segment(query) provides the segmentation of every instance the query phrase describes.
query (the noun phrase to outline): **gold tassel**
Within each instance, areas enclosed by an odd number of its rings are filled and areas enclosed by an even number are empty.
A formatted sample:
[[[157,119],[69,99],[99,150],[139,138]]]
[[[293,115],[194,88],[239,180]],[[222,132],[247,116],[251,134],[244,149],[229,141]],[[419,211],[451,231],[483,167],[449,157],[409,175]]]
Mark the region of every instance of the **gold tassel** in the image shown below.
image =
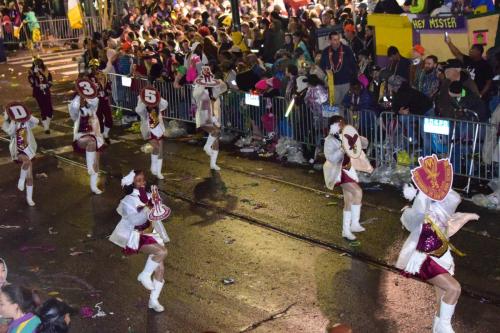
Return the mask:
[[[330,71],[327,71],[328,90],[329,96],[329,102],[330,106],[333,106],[335,102],[334,82],[334,75],[332,70],[328,70]]]
[[[426,216],[426,222],[430,224],[433,230],[444,244],[446,244],[451,250],[453,252],[462,257],[466,255],[466,254],[457,249],[448,239],[442,232],[440,228],[434,222],[429,216]]]

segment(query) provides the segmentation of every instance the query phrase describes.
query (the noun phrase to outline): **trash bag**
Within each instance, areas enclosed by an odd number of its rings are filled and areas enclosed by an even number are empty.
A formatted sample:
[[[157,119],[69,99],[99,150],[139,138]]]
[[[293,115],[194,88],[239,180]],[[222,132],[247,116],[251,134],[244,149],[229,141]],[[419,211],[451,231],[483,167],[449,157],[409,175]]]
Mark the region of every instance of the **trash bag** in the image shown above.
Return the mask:
[[[373,174],[358,173],[359,180],[363,183],[368,183],[372,182],[392,185],[397,187],[401,187],[405,184],[411,182],[411,177],[410,168],[405,166],[399,165],[394,166],[382,166],[375,168]]]
[[[303,155],[301,144],[289,138],[281,137],[278,141],[276,148],[276,152],[280,159],[286,159],[289,163],[305,164],[306,160]]]
[[[187,132],[184,126],[184,123],[181,122],[176,120],[171,120],[167,125],[165,129],[165,137],[170,138],[176,138],[184,136],[188,135],[187,134]]]
[[[477,205],[481,207],[485,207],[489,209],[493,209],[500,210],[500,180],[492,180],[488,185],[494,192],[488,195],[480,194],[472,195],[472,201]]]
[[[236,146],[240,148],[250,145],[252,142],[252,136],[250,135],[251,136],[242,137],[235,142],[235,146]]]
[[[232,142],[236,137],[237,136],[233,133],[229,131],[223,131],[219,139],[221,143],[228,144]]]

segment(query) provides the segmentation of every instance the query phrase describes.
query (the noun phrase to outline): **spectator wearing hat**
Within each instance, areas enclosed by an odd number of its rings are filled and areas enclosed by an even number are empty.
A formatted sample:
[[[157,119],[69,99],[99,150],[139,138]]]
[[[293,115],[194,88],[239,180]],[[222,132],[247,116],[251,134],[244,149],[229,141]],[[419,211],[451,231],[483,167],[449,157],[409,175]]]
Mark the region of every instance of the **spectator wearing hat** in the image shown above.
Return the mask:
[[[41,322],[35,333],[65,333],[69,332],[69,329],[71,320],[71,316],[76,314],[78,312],[76,310],[60,300],[55,298],[51,298],[44,303],[37,312]]]
[[[484,47],[479,44],[473,44],[469,51],[469,55],[463,54],[452,42],[449,36],[445,40],[450,50],[453,54],[463,65],[470,73],[472,78],[478,87],[480,96],[486,101],[489,97],[489,91],[492,86],[493,70],[485,59],[483,59]]]
[[[438,66],[438,70],[442,71],[441,75],[442,75],[440,86],[436,101],[436,115],[447,118],[453,118],[455,114],[452,105],[452,101],[449,92],[449,87],[452,82],[459,81],[461,82],[463,86],[468,92],[479,96],[479,91],[475,82],[470,77],[467,71],[461,68],[462,66],[461,62],[456,59],[450,59],[445,63]]]
[[[362,39],[364,38],[366,29],[368,12],[366,7],[368,7],[366,3],[363,2],[358,5],[357,10],[358,8],[358,13],[356,16],[355,25],[357,29],[358,33],[358,36]]]
[[[392,104],[392,109],[394,113],[401,115],[424,115],[433,109],[433,104],[431,99],[417,90],[411,87],[405,79],[395,74],[388,79],[388,85],[393,97]]]
[[[453,118],[463,120],[479,121],[484,122],[488,119],[486,106],[479,96],[476,95],[465,89],[461,81],[452,81],[447,89],[451,100],[451,106],[453,110]],[[459,172],[462,170],[462,156],[468,156],[472,150],[472,146],[469,141],[472,136],[470,132],[470,127],[468,123],[461,122],[457,122],[455,129],[455,141],[456,145],[452,155],[450,158],[455,172]],[[466,167],[468,171],[471,161],[467,160],[468,165]]]
[[[415,76],[413,83],[413,87],[427,96],[432,99],[433,99],[439,89],[440,80],[439,80],[437,72],[437,64],[438,60],[436,56],[430,55],[423,60],[422,64],[423,64],[422,68],[417,70]]]
[[[483,101],[476,95],[472,93],[468,90],[464,88],[463,83],[459,81],[455,81],[450,83],[448,90],[449,94],[451,98],[451,104],[454,109],[455,113],[454,118],[472,120],[487,121],[488,117],[486,107]]]
[[[364,45],[362,41],[356,34],[355,26],[353,24],[349,23],[344,26],[344,37],[346,41],[348,46],[350,47],[353,52],[355,57],[357,59],[360,52],[364,49]]]
[[[417,44],[413,47],[412,52],[412,62],[410,66],[409,81],[411,86],[415,86],[414,82],[417,72],[422,70],[424,66],[424,60],[425,50],[423,46],[419,44]]]
[[[409,72],[411,63],[410,60],[402,56],[399,51],[397,47],[393,46],[390,46],[387,51],[387,55],[390,61],[388,67],[387,65],[387,70],[393,75],[402,77],[405,81],[409,82]]]

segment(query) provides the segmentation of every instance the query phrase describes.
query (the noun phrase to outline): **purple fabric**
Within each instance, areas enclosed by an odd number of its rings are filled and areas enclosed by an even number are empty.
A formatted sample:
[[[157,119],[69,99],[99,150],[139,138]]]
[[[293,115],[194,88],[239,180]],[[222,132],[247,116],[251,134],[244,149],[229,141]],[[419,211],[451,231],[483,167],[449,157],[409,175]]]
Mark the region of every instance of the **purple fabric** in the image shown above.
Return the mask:
[[[422,225],[422,229],[416,249],[419,251],[426,253],[429,253],[438,249],[443,245],[443,243],[436,233],[432,229],[431,225],[427,223]]]
[[[15,332],[15,329],[22,323],[29,320],[35,316],[31,313],[28,313],[15,320],[11,321],[11,322],[8,327],[8,333]]]

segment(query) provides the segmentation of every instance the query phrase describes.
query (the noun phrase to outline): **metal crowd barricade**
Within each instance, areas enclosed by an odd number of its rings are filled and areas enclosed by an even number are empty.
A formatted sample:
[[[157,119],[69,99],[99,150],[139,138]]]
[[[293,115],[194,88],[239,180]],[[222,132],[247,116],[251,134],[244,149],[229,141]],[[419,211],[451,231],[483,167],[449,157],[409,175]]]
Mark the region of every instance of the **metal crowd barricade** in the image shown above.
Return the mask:
[[[361,135],[365,136],[370,143],[366,155],[379,166],[406,165],[409,169],[418,163],[418,157],[433,154],[443,157],[449,157],[454,167],[455,174],[469,179],[465,190],[469,191],[470,179],[491,180],[499,177],[500,171],[500,139],[497,135],[497,128],[491,124],[468,120],[447,119],[412,115],[402,116],[387,111],[379,115],[371,110],[348,111],[346,113],[347,122],[355,126]],[[274,132],[281,137],[288,137],[302,144],[313,146],[318,145],[319,141],[326,136],[328,128],[319,124],[314,118],[310,109],[302,103],[295,106],[287,113],[289,102],[282,97],[269,98],[231,90],[221,98],[221,123],[224,129],[247,135],[259,135],[266,136]],[[154,84],[161,94],[169,102],[166,118],[189,122],[194,122],[196,108],[192,104],[192,87],[188,85],[176,89],[171,82],[156,81]],[[108,74],[113,88],[114,107],[126,110],[134,110],[139,92],[148,83],[146,78],[132,78],[116,74]]]
[[[380,143],[383,148],[378,162],[382,165],[404,164],[413,167],[418,163],[418,157],[435,154],[443,158],[449,158],[453,165],[455,174],[469,179],[464,190],[469,191],[471,179],[489,180],[498,178],[500,172],[498,163],[493,161],[491,157],[498,156],[500,148],[497,143],[498,139],[496,135],[497,129],[494,125],[466,119],[448,119],[429,116],[405,115],[397,115],[391,112],[383,112],[380,117]],[[469,119],[476,119],[475,115],[469,112]],[[487,136],[487,132],[496,134]],[[463,116],[467,118],[467,111]]]
[[[58,18],[56,19],[41,20],[39,21],[41,37],[41,43],[44,44],[56,43],[74,40],[78,40],[79,38],[83,37],[84,31],[83,29],[71,29],[67,18]],[[27,24],[23,24],[20,33],[20,38],[15,38],[13,33],[5,33],[4,42],[6,44],[27,44],[31,39],[31,32]],[[89,34],[91,35],[95,32],[102,32],[102,22],[88,17],[85,20],[86,27]]]

